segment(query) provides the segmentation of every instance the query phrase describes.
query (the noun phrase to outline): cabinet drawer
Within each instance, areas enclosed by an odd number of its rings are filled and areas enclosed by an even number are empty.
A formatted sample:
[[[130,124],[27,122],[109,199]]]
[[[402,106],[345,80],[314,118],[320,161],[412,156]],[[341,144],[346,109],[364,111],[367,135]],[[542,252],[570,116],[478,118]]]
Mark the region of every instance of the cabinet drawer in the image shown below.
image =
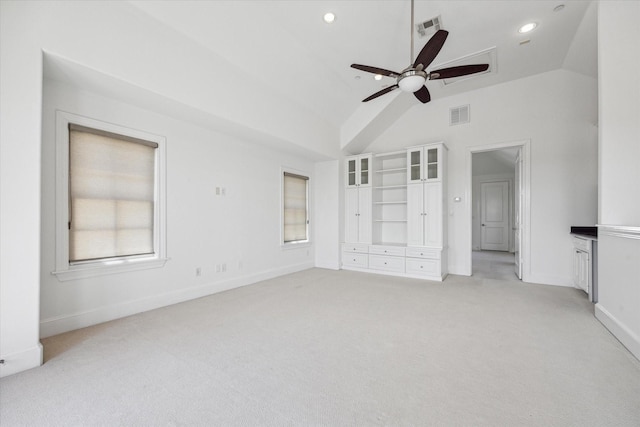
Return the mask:
[[[405,247],[385,246],[375,245],[371,245],[373,246],[369,246],[369,253],[372,254],[386,255],[399,256],[405,256]]]
[[[404,272],[404,258],[400,257],[389,256],[375,255],[369,255],[369,268],[379,270],[398,272]]]
[[[441,256],[441,250],[429,248],[410,247],[406,249],[406,256],[409,257],[417,258],[434,259],[439,260]]]
[[[368,268],[368,254],[353,253],[344,251],[342,255],[342,261],[343,265],[348,266],[363,268]]]
[[[406,258],[406,273],[411,274],[425,275],[434,276],[441,276],[440,265],[440,261],[436,260],[422,259],[418,259]]]
[[[357,253],[368,253],[368,247],[370,247],[366,244],[352,243],[344,243],[342,247],[342,248],[344,252]]]
[[[591,250],[591,241],[587,239],[577,238],[579,237],[573,237],[573,244],[575,249],[580,250],[586,252],[590,252]]]

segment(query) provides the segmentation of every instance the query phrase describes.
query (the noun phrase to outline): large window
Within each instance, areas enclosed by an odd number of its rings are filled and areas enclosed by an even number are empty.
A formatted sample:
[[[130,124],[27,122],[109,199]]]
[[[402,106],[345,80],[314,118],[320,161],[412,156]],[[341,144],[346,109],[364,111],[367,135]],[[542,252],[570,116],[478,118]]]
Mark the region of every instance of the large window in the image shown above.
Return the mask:
[[[283,241],[284,245],[291,244],[309,242],[309,217],[308,212],[309,208],[308,197],[308,191],[309,177],[300,174],[283,171]]]
[[[125,270],[155,267],[164,265],[164,183],[163,158],[164,138],[158,136],[58,111],[57,124],[57,147],[58,153],[57,170],[57,205],[58,223],[56,265],[56,273],[61,280],[85,277]]]

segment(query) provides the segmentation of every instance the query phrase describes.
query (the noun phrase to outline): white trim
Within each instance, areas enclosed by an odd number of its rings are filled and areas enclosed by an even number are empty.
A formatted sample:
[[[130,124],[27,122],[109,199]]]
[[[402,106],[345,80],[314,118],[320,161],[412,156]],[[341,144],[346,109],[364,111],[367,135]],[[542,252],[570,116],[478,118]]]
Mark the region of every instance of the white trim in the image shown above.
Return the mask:
[[[166,255],[166,138],[161,136],[59,110],[56,111],[56,240],[55,269],[52,273],[61,281],[65,281],[128,271],[162,267],[168,259]],[[69,264],[69,233],[68,226],[69,216],[68,207],[69,189],[68,185],[69,179],[69,123],[75,124],[157,143],[155,175],[154,236],[154,244],[155,254],[144,257],[124,257],[119,260],[100,260],[73,265]]]
[[[4,364],[0,364],[0,378],[20,372],[40,366],[43,362],[43,348],[42,344],[38,342],[37,345],[26,350],[20,352],[2,355],[0,359],[4,360]]]
[[[521,214],[521,222],[523,230],[521,242],[523,269],[522,282],[530,282],[531,274],[531,252],[530,248],[531,240],[531,228],[530,224],[531,214],[531,196],[530,192],[531,180],[531,158],[530,139],[526,139],[517,141],[467,147],[466,160],[465,208],[468,227],[468,240],[465,255],[467,271],[460,274],[471,276],[472,274],[473,221],[472,214],[472,192],[473,184],[472,161],[472,155],[475,153],[497,150],[507,148],[522,147],[522,152],[523,181],[522,183],[524,190],[524,205]]]
[[[186,289],[182,289],[152,296],[85,311],[41,320],[40,325],[40,336],[43,338],[109,321],[182,302],[214,294],[220,292],[308,269],[313,268],[314,264],[311,260],[296,265],[272,269],[253,274]]]
[[[636,358],[640,360],[640,338],[631,330],[618,320],[599,303],[595,304],[595,317],[620,341]]]
[[[598,224],[598,235],[606,235],[616,237],[634,239],[640,239],[640,227],[628,226],[608,225]]]

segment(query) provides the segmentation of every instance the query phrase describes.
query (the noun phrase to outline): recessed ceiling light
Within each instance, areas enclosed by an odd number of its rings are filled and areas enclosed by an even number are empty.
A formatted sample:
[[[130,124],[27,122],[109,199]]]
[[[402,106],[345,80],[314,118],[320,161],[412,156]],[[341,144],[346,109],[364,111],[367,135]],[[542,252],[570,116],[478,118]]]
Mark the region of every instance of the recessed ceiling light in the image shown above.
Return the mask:
[[[560,4],[553,9],[554,12],[558,12],[564,9],[565,5],[564,4]]]
[[[382,79],[383,76],[379,74],[376,74],[374,77],[374,79],[378,81]]]
[[[529,23],[528,23],[520,27],[518,31],[520,33],[527,33],[531,31],[537,27],[537,23],[533,22]]]
[[[353,78],[356,80],[360,80],[361,78],[361,76],[357,75]]]
[[[334,22],[336,17],[334,13],[329,12],[325,14],[323,18],[326,23],[330,23],[329,24]]]

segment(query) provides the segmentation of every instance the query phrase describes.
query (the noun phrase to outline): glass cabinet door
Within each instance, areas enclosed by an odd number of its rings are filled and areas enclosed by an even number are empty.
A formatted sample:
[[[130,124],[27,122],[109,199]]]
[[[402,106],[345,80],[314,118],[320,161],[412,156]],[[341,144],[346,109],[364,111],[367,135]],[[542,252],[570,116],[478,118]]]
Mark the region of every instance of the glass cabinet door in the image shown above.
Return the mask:
[[[357,162],[356,164],[356,159],[349,159],[347,162],[347,186],[356,186],[356,179],[357,177],[356,168]]]
[[[365,186],[369,184],[369,171],[370,167],[369,166],[370,164],[368,156],[360,159],[360,185],[361,185]]]
[[[408,182],[420,182],[422,179],[422,170],[423,152],[422,148],[408,151]]]
[[[427,173],[426,180],[436,180],[439,178],[438,161],[438,148],[426,148],[427,168]]]

